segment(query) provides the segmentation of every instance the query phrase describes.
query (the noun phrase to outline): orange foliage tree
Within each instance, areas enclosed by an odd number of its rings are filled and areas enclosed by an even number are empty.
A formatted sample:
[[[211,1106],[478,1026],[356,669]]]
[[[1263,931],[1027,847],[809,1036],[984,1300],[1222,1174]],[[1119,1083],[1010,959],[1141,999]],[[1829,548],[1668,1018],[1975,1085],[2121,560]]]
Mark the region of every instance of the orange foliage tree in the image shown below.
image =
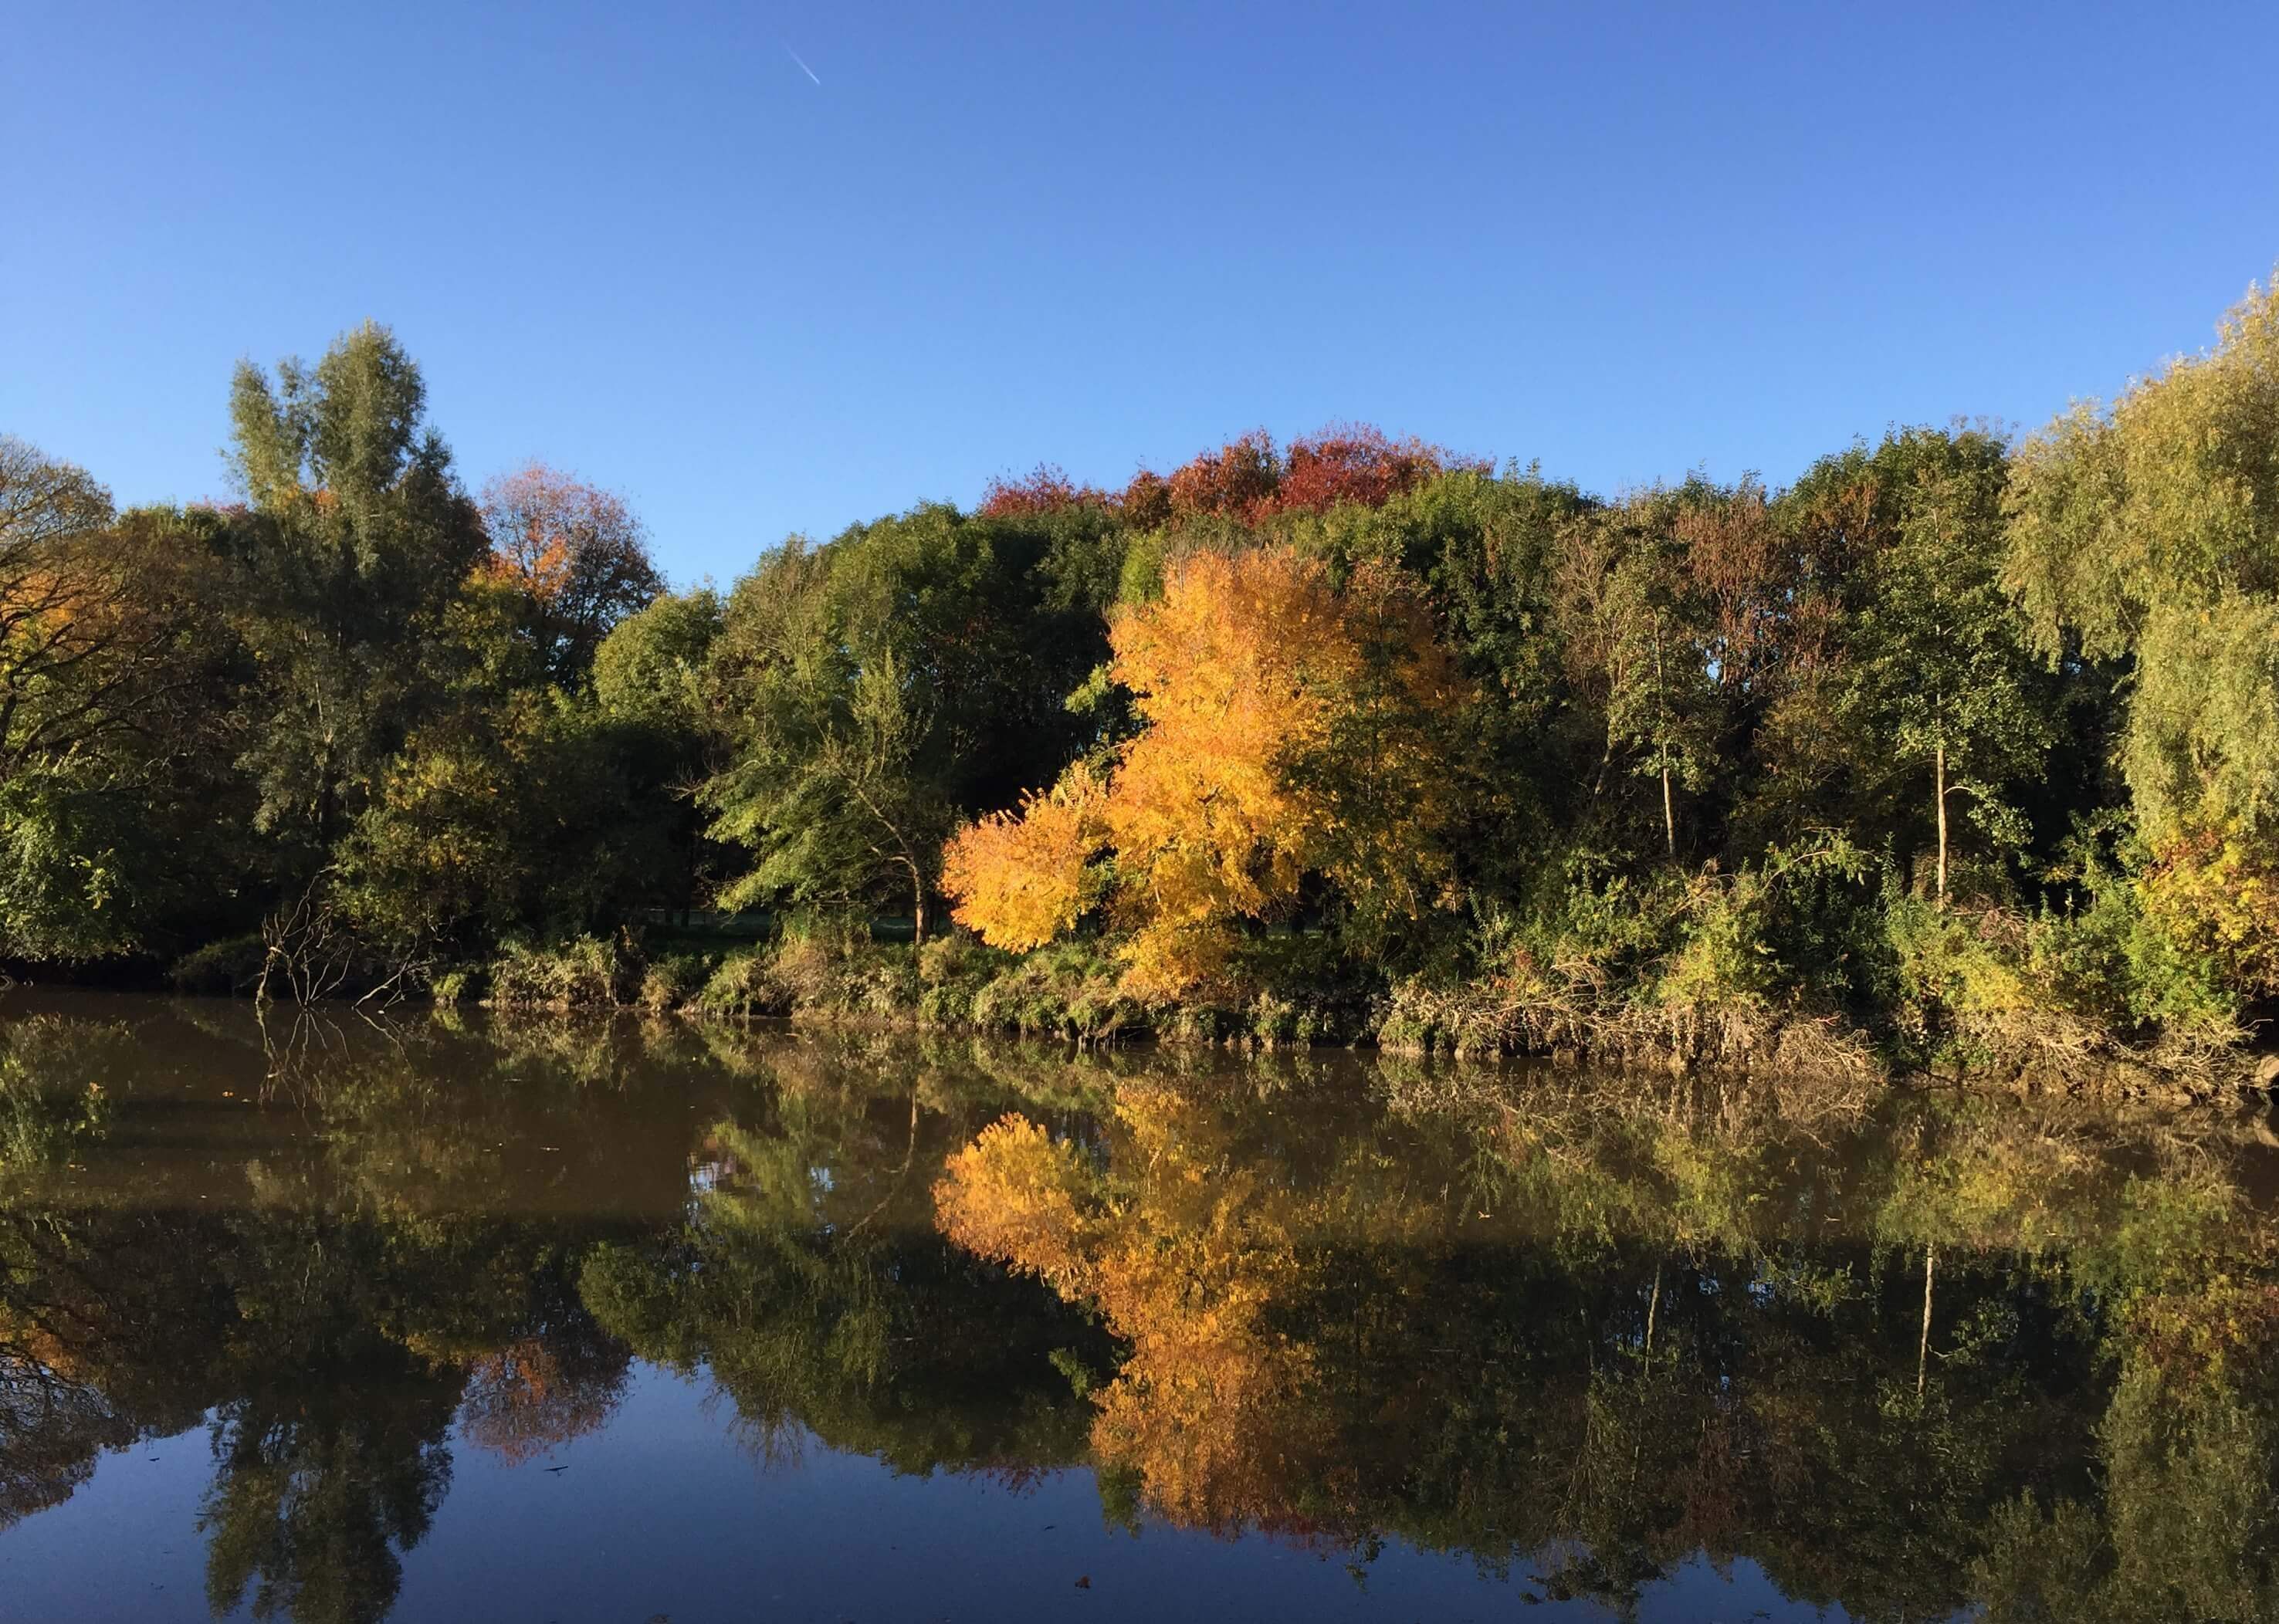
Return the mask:
[[[648,555],[644,528],[620,497],[541,463],[535,463],[489,482],[481,494],[482,516],[492,548],[486,571],[493,579],[511,586],[531,603],[549,673],[560,677],[584,672],[602,639],[620,620],[647,606],[664,590],[664,580]]]
[[[1111,628],[1112,676],[1132,691],[1140,729],[1102,773],[1079,765],[1051,793],[968,828],[950,844],[943,879],[959,920],[995,946],[1024,951],[1072,927],[1082,911],[1105,898],[1119,927],[1130,986],[1142,995],[1170,994],[1218,977],[1236,948],[1238,921],[1270,919],[1293,907],[1305,875],[1323,874],[1357,913],[1376,921],[1415,917],[1431,903],[1448,868],[1439,839],[1453,816],[1450,722],[1466,693],[1413,580],[1387,564],[1363,564],[1340,589],[1323,564],[1285,549],[1189,555],[1170,570],[1160,601],[1123,610]]]

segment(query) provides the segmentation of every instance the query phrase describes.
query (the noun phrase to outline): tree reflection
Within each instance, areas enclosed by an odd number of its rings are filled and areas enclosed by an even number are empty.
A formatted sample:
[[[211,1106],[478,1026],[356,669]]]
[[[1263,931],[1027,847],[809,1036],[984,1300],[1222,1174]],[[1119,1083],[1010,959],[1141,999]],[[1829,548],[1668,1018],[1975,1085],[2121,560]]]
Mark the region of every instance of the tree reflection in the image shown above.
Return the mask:
[[[2238,1191],[2253,1139],[2213,1115],[2186,1127],[1983,1101],[1891,1098],[1829,1118],[1650,1094],[1505,1093],[1316,1134],[1303,1092],[1264,1099],[1172,1084],[1123,1088],[1103,1134],[1088,1139],[1011,1115],[949,1160],[936,1198],[946,1233],[1100,1311],[1122,1345],[1113,1376],[1095,1395],[1091,1442],[1103,1469],[1151,1513],[1193,1527],[1262,1529],[1366,1552],[1388,1534],[1530,1574],[1549,1591],[1634,1607],[1646,1584],[1692,1554],[1756,1560],[1790,1597],[1882,1619],[1942,1618],[1984,1601],[1996,1616],[2033,1617],[2098,1582],[2112,1616],[2259,1618],[2271,1607],[2275,1392],[2263,1375],[2279,1324],[2267,1223]]]
[[[943,1239],[931,1222],[931,1173],[981,1116],[971,1096],[993,1092],[987,1080],[922,1065],[899,1078],[858,1051],[799,1046],[764,1061],[771,1088],[746,1120],[723,1119],[707,1128],[693,1161],[696,1196],[685,1222],[639,1244],[600,1248],[587,1260],[581,1288],[598,1321],[646,1359],[687,1374],[702,1371],[733,1406],[737,1424],[764,1458],[795,1452],[805,1434],[911,1473],[978,1470],[1015,1481],[1080,1456],[1083,1416],[1051,1355],[1071,1344],[1104,1356],[1105,1343],[1082,1318]]]
[[[287,1617],[308,1624],[366,1624],[389,1613],[401,1582],[400,1554],[424,1537],[449,1484],[450,1457],[444,1441],[456,1396],[453,1383],[430,1377],[388,1388],[326,1386],[245,1398],[222,1406],[214,1426],[215,1478],[202,1507],[198,1526],[209,1537],[206,1597],[216,1613],[231,1613],[249,1598],[255,1618]]]
[[[2049,1102],[1689,1084],[1561,1072],[1500,1076],[1179,1054],[1086,1056],[967,1042],[702,1028],[316,1017],[290,1072],[241,1013],[201,1009],[196,1022],[40,1016],[0,1030],[0,1526],[66,1498],[111,1449],[204,1426],[214,1461],[202,1510],[212,1605],[301,1620],[383,1618],[459,1467],[529,1464],[608,1427],[639,1359],[710,1382],[754,1450],[779,1457],[817,1441],[910,1474],[972,1473],[1012,1483],[1088,1465],[1111,1519],[1270,1535],[1364,1564],[1390,1540],[1460,1555],[1535,1595],[1593,1597],[1621,1616],[1688,1559],[1758,1563],[1788,1597],[1874,1619],[2279,1617],[2279,1272],[2270,1136],[2258,1122]]]

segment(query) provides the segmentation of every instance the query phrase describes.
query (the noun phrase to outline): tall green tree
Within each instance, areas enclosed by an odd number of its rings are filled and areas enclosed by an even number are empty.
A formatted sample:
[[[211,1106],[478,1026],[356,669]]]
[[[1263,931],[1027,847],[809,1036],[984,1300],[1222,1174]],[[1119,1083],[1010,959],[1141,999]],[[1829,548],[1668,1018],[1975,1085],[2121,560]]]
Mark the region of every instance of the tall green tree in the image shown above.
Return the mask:
[[[434,702],[449,673],[440,660],[444,616],[487,548],[478,509],[458,486],[447,445],[425,418],[426,388],[418,369],[387,329],[369,322],[342,335],[313,368],[287,359],[272,378],[249,363],[240,365],[231,389],[232,466],[251,504],[238,524],[234,549],[245,573],[241,625],[263,673],[249,702],[244,763],[258,787],[257,825],[284,840],[319,853],[367,801],[380,768]]]
[[[1079,745],[1082,725],[1063,700],[1107,654],[1099,604],[1087,599],[1110,578],[1086,549],[1069,549],[1050,532],[1012,519],[972,519],[938,503],[848,532],[821,548],[794,540],[735,586],[709,663],[708,691],[723,762],[702,790],[713,839],[750,850],[754,865],[722,892],[724,907],[825,900],[906,901],[920,938],[928,931],[943,842],[963,816],[1009,805],[1024,789],[1051,780]]]
[[[2131,674],[2118,756],[2139,830],[2155,858],[2147,881],[2156,909],[2180,935],[2221,959],[2241,987],[2279,992],[2279,289],[2255,289],[2222,323],[2218,347],[2137,383],[2108,408],[2087,403],[2062,416],[2021,447],[2013,489],[2007,578],[2023,606],[2036,647],[2055,664],[2076,655],[2124,663]]]
[[[2055,737],[2054,706],[2001,582],[2005,447],[1985,433],[1908,430],[1889,439],[1877,455],[1898,489],[1899,515],[1896,538],[1866,566],[1867,599],[1850,632],[1849,709],[1863,730],[1862,752],[1910,765],[1927,783],[1935,852],[1935,893],[1947,897],[1953,803],[1966,797],[1974,820],[1999,846],[2022,846],[2027,832],[2009,793],[2012,784],[2033,774]]]

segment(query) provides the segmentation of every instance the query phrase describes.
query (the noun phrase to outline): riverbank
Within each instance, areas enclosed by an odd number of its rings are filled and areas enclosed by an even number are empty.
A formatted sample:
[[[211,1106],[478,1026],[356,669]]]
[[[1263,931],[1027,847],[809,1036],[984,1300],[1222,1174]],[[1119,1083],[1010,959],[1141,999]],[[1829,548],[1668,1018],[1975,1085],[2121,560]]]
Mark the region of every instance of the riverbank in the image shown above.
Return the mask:
[[[1877,1080],[1919,1076],[2031,1092],[2199,1099],[2241,1087],[2279,1085],[2279,1054],[2258,1051],[2249,1023],[2206,1018],[2120,1023],[2068,991],[2046,950],[2003,916],[1956,914],[1914,923],[1875,977],[1886,992],[1877,1002],[1835,1007],[1692,963],[1615,977],[1590,964],[1546,972],[1519,954],[1462,977],[1419,973],[1396,978],[1359,973],[1301,937],[1262,941],[1240,992],[1154,1000],[1134,996],[1109,945],[1080,938],[1018,954],[995,950],[961,932],[919,943],[874,940],[868,926],[844,920],[797,920],[763,942],[655,931],[507,949],[495,959],[389,986],[374,972],[341,988],[349,995],[549,1011],[619,1009],[694,1020],[783,1019],[797,1023],[1004,1033],[1094,1046],[1146,1043],[1265,1051],[1326,1046],[1473,1060],[1531,1057],[1673,1072],[1805,1074]],[[180,992],[244,994],[260,990],[265,950],[251,939],[209,949],[177,965],[169,981]]]

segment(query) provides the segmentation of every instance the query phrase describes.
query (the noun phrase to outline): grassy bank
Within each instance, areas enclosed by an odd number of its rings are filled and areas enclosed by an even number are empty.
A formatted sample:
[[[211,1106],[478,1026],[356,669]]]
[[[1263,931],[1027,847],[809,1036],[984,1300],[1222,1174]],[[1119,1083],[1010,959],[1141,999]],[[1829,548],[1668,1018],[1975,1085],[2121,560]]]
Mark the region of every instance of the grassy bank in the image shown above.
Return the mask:
[[[1296,931],[1253,940],[1218,996],[1135,997],[1110,941],[1082,937],[1012,954],[958,931],[921,943],[876,939],[868,921],[843,915],[793,916],[757,942],[663,930],[510,946],[488,961],[432,972],[403,993],[505,1008],[560,1011],[619,1008],[702,1020],[772,1019],[1009,1033],[1094,1046],[1137,1041],[1274,1049],[1324,1045],[1468,1058],[1547,1056],[1669,1069],[1936,1076],[2061,1092],[2197,1092],[2275,1079],[2244,1013],[2191,976],[2140,918],[2114,904],[2063,915],[1889,898],[1831,936],[1824,907],[1799,912],[1778,886],[1707,877],[1658,889],[1620,890],[1537,923],[1494,922],[1455,952],[1395,977],[1341,955],[1331,938]],[[249,939],[203,950],[176,965],[172,980],[183,992],[245,993],[257,989],[265,950]],[[380,984],[375,969],[342,990],[355,996]]]

